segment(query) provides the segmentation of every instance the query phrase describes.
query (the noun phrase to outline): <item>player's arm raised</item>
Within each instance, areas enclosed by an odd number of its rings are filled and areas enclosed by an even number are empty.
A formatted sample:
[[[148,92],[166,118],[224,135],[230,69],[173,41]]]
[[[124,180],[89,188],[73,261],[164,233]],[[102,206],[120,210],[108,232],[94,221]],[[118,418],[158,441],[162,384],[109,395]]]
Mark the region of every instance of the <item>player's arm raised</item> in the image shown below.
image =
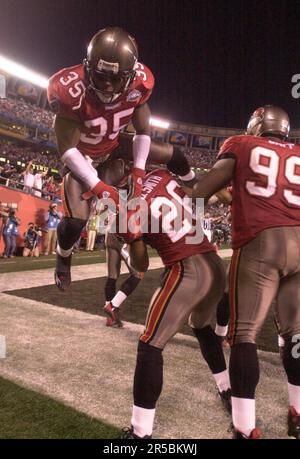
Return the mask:
[[[130,256],[130,262],[134,269],[135,269],[139,272],[146,272],[149,266],[149,259],[147,249],[147,247],[143,239],[139,239],[135,241],[134,241],[128,245],[128,248]]]
[[[151,113],[148,105],[146,102],[145,104],[138,106],[133,113],[132,122],[136,132],[135,136],[133,138],[133,159],[134,165],[132,173],[132,181],[130,193],[131,197],[136,197],[140,196],[142,187],[142,181],[145,175],[145,166],[149,154],[151,142],[150,131],[150,117]]]
[[[193,188],[192,195],[194,197],[199,197],[204,198],[205,202],[213,195],[226,186],[232,179],[234,174],[235,164],[235,160],[231,158],[219,160],[210,171],[199,179],[195,184]]]

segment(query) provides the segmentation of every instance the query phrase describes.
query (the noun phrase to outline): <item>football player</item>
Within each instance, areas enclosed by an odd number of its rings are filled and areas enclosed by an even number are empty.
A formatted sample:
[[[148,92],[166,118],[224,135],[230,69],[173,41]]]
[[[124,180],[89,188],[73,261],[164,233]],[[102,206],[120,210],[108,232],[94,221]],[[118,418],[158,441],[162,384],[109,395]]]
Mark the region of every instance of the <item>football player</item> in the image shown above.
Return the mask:
[[[150,152],[151,161],[165,162],[171,170],[189,180],[194,177],[181,150],[168,144],[151,144],[150,133],[150,112],[147,102],[154,87],[154,76],[144,64],[138,62],[138,51],[135,39],[125,31],[117,27],[107,27],[94,35],[87,49],[87,57],[82,64],[62,69],[50,78],[48,88],[48,99],[52,110],[56,113],[55,130],[58,148],[64,168],[63,195],[64,217],[58,227],[57,261],[55,275],[56,284],[63,291],[69,287],[71,280],[70,270],[72,249],[88,219],[92,201],[87,197],[111,198],[118,205],[119,197],[117,190],[103,181],[99,176],[102,161],[119,147],[127,157],[133,159],[134,166],[131,177],[131,198],[140,194],[146,161]],[[120,130],[131,121],[136,131],[134,138],[120,135]]]
[[[215,166],[194,186],[193,195],[207,199],[218,190],[232,181],[232,245],[234,250],[229,275],[230,318],[229,335],[231,345],[230,370],[230,377],[232,388],[232,410],[234,430],[234,438],[246,439],[257,438],[259,433],[255,426],[255,392],[259,377],[259,364],[257,355],[256,340],[272,303],[274,300],[276,320],[279,324],[280,333],[284,340],[283,357],[283,365],[287,375],[289,400],[288,423],[288,435],[300,438],[300,359],[293,350],[300,332],[300,147],[287,142],[290,128],[289,118],[285,111],[275,106],[267,105],[256,110],[250,118],[247,129],[247,134],[229,138],[222,146]]]
[[[104,312],[108,315],[106,325],[121,329],[123,325],[120,316],[120,307],[127,298],[136,289],[143,277],[143,273],[137,271],[130,265],[130,257],[127,249],[127,245],[122,243],[116,234],[110,232],[108,227],[106,234],[105,240],[106,250],[106,259],[108,274],[105,286],[105,300]],[[116,282],[120,275],[121,263],[122,259],[124,261],[129,271],[130,275],[122,284],[116,294]]]
[[[143,186],[141,198],[146,203],[149,214],[149,232],[142,234],[139,229],[135,232],[120,233],[129,244],[129,252],[133,266],[139,271],[145,272],[149,264],[146,243],[156,249],[166,267],[161,284],[154,294],[150,303],[144,332],[139,338],[133,390],[134,402],[130,428],[124,431],[123,438],[151,438],[156,404],[161,392],[163,383],[163,351],[166,345],[188,320],[198,341],[202,353],[212,372],[222,400],[225,406],[230,410],[230,385],[221,343],[210,324],[216,313],[216,307],[224,292],[225,275],[222,262],[215,252],[214,246],[209,243],[202,231],[200,239],[191,241],[187,239],[195,233],[192,209],[188,201],[188,197],[171,174],[165,170],[156,170],[148,174]],[[151,229],[153,223],[157,222],[158,233]],[[184,209],[190,217],[184,217]]]

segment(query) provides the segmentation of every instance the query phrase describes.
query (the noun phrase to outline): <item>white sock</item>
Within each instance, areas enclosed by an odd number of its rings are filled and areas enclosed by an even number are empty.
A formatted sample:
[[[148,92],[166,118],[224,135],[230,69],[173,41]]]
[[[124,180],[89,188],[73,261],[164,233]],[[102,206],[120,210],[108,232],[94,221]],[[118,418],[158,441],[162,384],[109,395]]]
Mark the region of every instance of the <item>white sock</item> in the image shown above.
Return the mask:
[[[179,176],[181,180],[185,181],[189,181],[195,178],[195,174],[193,170],[190,170],[190,172],[183,176]]]
[[[143,408],[133,405],[133,407],[131,423],[134,429],[134,433],[140,437],[148,436],[152,435],[154,419],[155,415],[155,409],[147,409]]]
[[[228,329],[228,325],[226,326],[221,326],[217,324],[216,323],[215,330],[216,335],[223,337],[225,337],[227,335]]]
[[[63,257],[67,257],[72,254],[73,248],[73,246],[69,249],[66,250],[61,248],[59,245],[60,244],[57,244],[56,251],[59,255]]]
[[[278,336],[278,346],[280,347],[284,347],[285,343],[285,342],[284,338],[279,335]]]
[[[213,375],[214,378],[219,391],[222,392],[222,391],[226,391],[231,388],[228,369],[225,370],[219,373]]]
[[[251,432],[255,427],[255,399],[249,399],[234,397],[232,397],[232,417],[234,428],[248,437],[250,436]]]
[[[127,296],[124,292],[120,291],[118,291],[116,295],[114,297],[111,302],[112,303],[114,307],[118,307],[124,302],[127,297]]]
[[[299,415],[300,413],[300,386],[293,385],[289,383],[288,384],[288,388],[289,402],[290,406],[293,406]]]

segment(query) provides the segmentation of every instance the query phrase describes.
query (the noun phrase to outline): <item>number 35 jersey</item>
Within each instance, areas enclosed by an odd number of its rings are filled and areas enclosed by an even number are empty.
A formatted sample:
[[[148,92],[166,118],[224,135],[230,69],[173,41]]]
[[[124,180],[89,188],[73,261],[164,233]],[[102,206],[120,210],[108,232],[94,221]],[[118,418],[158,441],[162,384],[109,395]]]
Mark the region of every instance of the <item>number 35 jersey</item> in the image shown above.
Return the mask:
[[[138,63],[138,67],[136,72],[136,76],[126,91],[114,102],[110,104],[103,104],[92,90],[87,87],[84,68],[82,64],[60,70],[50,78],[48,86],[48,101],[53,111],[63,117],[76,121],[82,125],[80,140],[78,147],[82,154],[87,155],[94,159],[111,152],[118,146],[118,138],[120,129],[126,126],[131,120],[135,108],[145,103],[149,98],[152,92],[154,85],[154,78],[152,73],[145,65]]]
[[[196,254],[210,252],[214,252],[216,249],[208,240],[204,233],[200,222],[196,225],[191,204],[191,201],[171,174],[165,170],[155,170],[148,174],[144,183],[141,198],[146,200],[148,208],[148,233],[143,235],[144,242],[156,249],[164,264],[167,266]],[[154,226],[157,231],[153,231]]]
[[[232,193],[233,197],[232,206],[232,247],[236,249],[248,243],[259,233],[267,228],[287,226],[300,226],[300,147],[291,143],[281,141],[274,138],[259,137],[244,135],[232,137],[226,140],[219,152],[218,159],[229,158],[235,158],[235,170],[232,182],[233,188]]]

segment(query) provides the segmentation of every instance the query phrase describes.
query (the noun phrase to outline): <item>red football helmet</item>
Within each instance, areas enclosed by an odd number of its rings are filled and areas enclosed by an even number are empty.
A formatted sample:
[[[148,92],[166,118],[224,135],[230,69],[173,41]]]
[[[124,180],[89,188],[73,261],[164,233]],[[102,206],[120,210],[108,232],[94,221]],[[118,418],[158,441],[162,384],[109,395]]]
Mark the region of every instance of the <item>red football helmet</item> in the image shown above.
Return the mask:
[[[135,69],[138,58],[138,51],[135,39],[128,34],[125,30],[117,27],[108,27],[95,34],[88,47],[87,54],[87,59],[84,60],[84,64],[90,89],[94,90],[101,102],[107,104],[115,102],[125,90],[126,91],[135,76]]]
[[[247,128],[247,134],[256,136],[271,135],[286,139],[288,137],[290,129],[290,123],[288,114],[284,110],[279,107],[271,105],[266,105],[255,110],[251,116]]]

